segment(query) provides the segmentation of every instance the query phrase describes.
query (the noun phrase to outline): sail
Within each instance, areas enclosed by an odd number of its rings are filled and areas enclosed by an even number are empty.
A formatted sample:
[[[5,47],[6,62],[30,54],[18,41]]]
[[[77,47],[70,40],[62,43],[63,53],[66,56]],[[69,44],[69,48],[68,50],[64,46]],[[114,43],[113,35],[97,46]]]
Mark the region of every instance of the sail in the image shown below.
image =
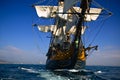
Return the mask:
[[[44,26],[38,25],[38,30],[42,32],[52,32],[53,35],[58,36],[63,33],[63,34],[67,33],[65,31],[66,27],[65,26],[57,29],[57,26],[55,25]]]
[[[102,11],[102,8],[90,8],[88,13],[87,10],[85,14],[85,19],[83,20],[87,21],[90,21],[97,20],[97,19]],[[77,7],[73,7],[73,8],[77,13],[81,13],[81,8]]]
[[[68,19],[67,16],[68,18],[67,14],[59,14],[59,13],[63,13],[63,5],[62,5],[58,7],[58,15],[60,18],[67,20]]]
[[[52,32],[53,35],[58,36],[59,36],[63,33],[65,35],[67,34],[65,33],[73,34],[74,35],[76,31],[76,26],[72,26],[66,33],[66,26],[62,27],[57,29],[57,26],[53,25],[47,26],[42,26],[38,25],[38,30],[42,32]],[[83,35],[86,29],[86,26],[82,26],[81,34]]]
[[[36,5],[35,7],[38,17],[43,17],[47,18],[51,17],[55,17],[55,16],[54,12],[57,11],[57,6],[40,6]],[[51,11],[52,11],[52,12],[51,13]]]
[[[68,31],[70,35],[71,34],[75,34],[76,30],[76,27],[74,26]],[[81,34],[83,35],[87,27],[86,26],[82,26]]]
[[[82,9],[81,11],[80,4],[78,8],[78,5],[76,6],[77,3],[81,1],[82,0],[64,0],[64,2],[58,2],[60,3],[56,2],[60,0],[44,0],[43,2],[38,5],[36,5],[34,6],[36,10],[36,12],[38,16],[40,21],[38,26],[38,30],[44,32],[51,32],[55,38],[54,39],[54,43],[61,43],[65,41],[66,39],[67,34],[71,35],[75,35],[76,33],[76,24],[78,23],[79,17],[78,15],[74,14],[70,14],[75,12],[74,11],[76,12],[74,13],[81,13]],[[88,12],[87,10],[85,13],[84,20],[88,22],[91,21],[96,20],[99,16],[100,12],[101,14],[102,9],[100,8],[90,8]],[[83,35],[86,29],[86,26],[82,26],[81,33],[81,35]],[[65,11],[65,15],[64,13]]]
[[[57,29],[57,26],[55,25],[44,26],[38,25],[38,30],[42,32],[51,32],[53,35],[58,36],[60,36],[63,32],[64,36],[66,32],[65,31],[66,27],[65,26]]]
[[[51,10],[55,10],[56,12],[56,7],[54,6],[58,6],[58,0],[42,0],[44,1],[40,1],[40,3],[34,6],[36,10],[38,16],[41,17],[49,17],[51,14],[52,16],[51,11]]]
[[[62,18],[67,20],[67,14],[60,14],[58,13],[63,13],[63,6],[44,6],[36,5],[35,7],[37,15],[38,15],[38,17],[50,18],[51,17],[56,17],[56,15],[57,15]],[[56,14],[57,13],[59,14]]]
[[[39,18],[39,23],[38,24],[42,26],[48,26],[55,25],[55,19],[54,14],[50,11],[54,11],[52,12],[56,11],[57,7],[55,6],[58,6],[58,0],[41,0],[40,2],[34,5],[36,12]],[[44,28],[40,29],[44,32],[44,31],[47,32],[47,28],[43,29]],[[48,29],[49,29],[49,28],[48,27]]]
[[[56,27],[54,25],[51,25],[47,26],[38,26],[38,30],[44,32],[50,32],[54,31]]]
[[[87,21],[90,21],[97,20],[97,19],[102,11],[102,8],[90,8],[88,13],[87,10],[85,14],[85,19],[83,20]],[[73,8],[77,13],[81,13],[81,8],[79,7],[73,7]],[[74,16],[74,15],[73,14],[73,16]]]
[[[102,9],[100,8],[90,8],[89,13],[86,13],[85,17],[85,21],[89,21],[96,20],[99,16],[100,12],[101,14]]]
[[[64,8],[63,8],[63,13],[67,13],[67,11],[72,7],[73,7],[73,8],[76,12],[81,13],[81,8],[78,5],[75,5],[76,4],[79,3],[81,0],[71,0],[69,1],[69,0],[64,0]],[[89,9],[89,12],[86,11],[86,14],[85,14],[85,21],[92,21],[92,20],[96,20],[99,17],[99,15],[101,13],[102,10],[101,8],[91,8]],[[74,5],[74,6],[73,5]]]
[[[63,12],[65,12],[70,9],[73,5],[82,0],[64,0],[64,7]]]
[[[35,6],[36,11],[38,16],[41,18],[41,17],[46,18],[55,18],[56,16],[57,15],[61,18],[66,20],[70,17],[72,17],[67,15],[69,14],[61,14],[64,13],[64,9],[63,6],[37,6],[39,5]],[[96,20],[99,16],[100,12],[101,14],[102,9],[100,8],[90,8],[88,13],[87,10],[85,16],[85,21],[91,21]],[[73,7],[73,8],[76,12],[81,13],[81,8],[77,7]],[[57,12],[58,14],[56,14]]]

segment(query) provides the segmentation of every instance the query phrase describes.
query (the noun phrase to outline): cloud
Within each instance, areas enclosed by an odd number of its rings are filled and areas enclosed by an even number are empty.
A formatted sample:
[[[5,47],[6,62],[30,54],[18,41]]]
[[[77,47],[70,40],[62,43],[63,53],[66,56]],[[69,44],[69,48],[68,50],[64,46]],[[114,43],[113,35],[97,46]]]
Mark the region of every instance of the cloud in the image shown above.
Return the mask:
[[[20,64],[18,63],[32,64],[36,64],[45,63],[45,59],[46,59],[45,55],[41,54],[41,53],[34,50],[33,51],[29,50],[31,51],[25,51],[13,46],[5,46],[7,47],[0,48],[0,59],[11,63],[16,63]]]
[[[8,46],[0,48],[0,60],[6,61],[12,63],[19,63],[32,64],[36,64],[45,63],[46,59],[46,58],[45,54],[40,53],[38,50],[34,50],[26,51],[16,47],[12,46]],[[87,59],[87,65],[99,65],[114,66],[120,66],[120,49],[117,48],[119,47],[113,47],[109,46],[111,47],[107,46],[109,47],[104,47],[104,49],[101,49],[97,51],[94,51]]]
[[[87,62],[88,65],[101,65],[114,66],[120,66],[120,49],[118,47],[110,46],[106,46],[108,47],[103,47],[105,48],[97,52],[95,52],[90,56],[88,57]]]
[[[19,54],[23,53],[23,51],[13,46],[5,46],[7,47],[0,48],[0,52],[2,53],[9,54]]]

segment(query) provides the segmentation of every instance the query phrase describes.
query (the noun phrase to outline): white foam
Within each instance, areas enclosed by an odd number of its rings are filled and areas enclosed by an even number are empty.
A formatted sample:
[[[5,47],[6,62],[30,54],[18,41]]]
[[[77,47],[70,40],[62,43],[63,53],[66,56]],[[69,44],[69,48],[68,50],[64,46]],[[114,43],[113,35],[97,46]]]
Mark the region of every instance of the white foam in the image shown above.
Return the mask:
[[[73,69],[71,69],[67,71],[71,72],[79,72],[79,70]]]
[[[100,71],[96,71],[95,74],[99,74],[103,73],[103,72],[99,70]]]
[[[97,73],[102,73],[102,71],[97,71]]]
[[[33,69],[31,69],[22,67],[19,69],[24,70],[31,73],[39,73],[39,72]]]

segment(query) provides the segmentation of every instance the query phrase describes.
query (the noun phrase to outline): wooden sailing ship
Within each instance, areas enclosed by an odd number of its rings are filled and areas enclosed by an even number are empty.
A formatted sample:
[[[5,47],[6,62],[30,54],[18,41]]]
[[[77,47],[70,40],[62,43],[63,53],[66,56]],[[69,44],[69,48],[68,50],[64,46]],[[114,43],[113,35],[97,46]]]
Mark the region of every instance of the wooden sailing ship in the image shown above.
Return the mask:
[[[46,53],[47,58],[46,63],[46,68],[49,69],[74,69],[72,68],[78,69],[82,69],[85,67],[86,63],[86,59],[88,55],[86,52],[92,50],[97,50],[97,47],[99,46],[89,46],[87,47],[84,45],[82,37],[86,31],[87,25],[87,23],[97,20],[99,16],[105,9],[100,7],[98,8],[91,8],[92,0],[41,0],[40,2],[34,5],[35,8],[40,20],[40,24],[34,24],[34,26],[37,26],[39,31],[47,33],[51,33],[50,42],[49,48],[47,54]],[[108,11],[108,15],[110,15]]]

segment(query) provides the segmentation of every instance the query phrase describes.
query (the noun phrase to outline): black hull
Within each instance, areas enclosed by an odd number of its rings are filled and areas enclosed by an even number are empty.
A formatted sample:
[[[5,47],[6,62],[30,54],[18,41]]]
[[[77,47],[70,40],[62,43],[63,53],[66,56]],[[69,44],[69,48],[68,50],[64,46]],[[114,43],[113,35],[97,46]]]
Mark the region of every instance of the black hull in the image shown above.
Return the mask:
[[[85,67],[85,65],[86,61],[77,60],[76,64],[75,65],[71,63],[71,60],[47,60],[46,63],[46,69],[52,69],[50,70],[57,69],[84,69]]]

